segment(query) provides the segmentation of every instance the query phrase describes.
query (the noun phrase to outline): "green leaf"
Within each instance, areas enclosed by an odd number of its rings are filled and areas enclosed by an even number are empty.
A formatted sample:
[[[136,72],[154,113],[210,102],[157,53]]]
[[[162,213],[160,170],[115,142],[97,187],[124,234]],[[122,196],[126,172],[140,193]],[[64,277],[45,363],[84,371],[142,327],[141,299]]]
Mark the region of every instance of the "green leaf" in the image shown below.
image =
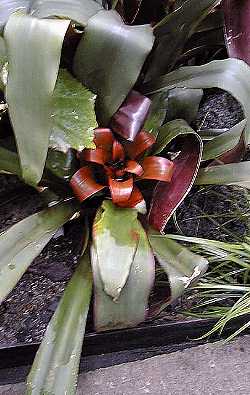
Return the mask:
[[[199,279],[206,271],[208,267],[208,261],[203,257],[193,253],[186,248],[165,236],[163,236],[154,231],[149,234],[149,240],[155,255],[158,261],[168,276],[169,283],[171,291],[171,298],[169,304],[182,295],[188,287],[192,285],[199,280]]]
[[[236,185],[249,188],[250,184],[250,161],[245,161],[245,162],[229,164],[225,165],[219,165],[208,167],[199,171],[198,176],[196,180],[196,185],[208,185],[212,184],[219,185]]]
[[[142,226],[137,221],[137,229],[139,237],[138,245],[127,281],[123,289],[120,294],[119,299],[115,302],[104,292],[102,280],[100,275],[98,255],[94,246],[92,246],[91,254],[92,266],[95,288],[94,308],[95,326],[97,331],[132,327],[137,325],[145,320],[148,306],[148,300],[154,281],[155,267],[154,258],[148,240],[147,236]],[[108,268],[112,250],[105,262]]]
[[[69,25],[69,21],[46,19],[41,20],[20,14],[12,14],[6,25],[4,36],[7,48],[9,67],[8,82],[6,90],[6,97],[9,108],[9,112],[15,135],[24,180],[31,185],[36,185],[41,179],[48,149],[49,139],[52,123],[51,115],[52,111],[52,97],[57,78],[60,60],[62,44],[64,39],[65,34]]]
[[[168,94],[167,120],[169,121],[177,119],[184,119],[189,124],[196,119],[199,107],[203,94],[203,89],[192,89],[176,88],[170,90]]]
[[[26,12],[29,6],[30,0],[1,0],[0,7],[0,34],[2,34],[6,23],[11,14],[17,11]]]
[[[5,86],[2,76],[3,69],[7,61],[7,56],[5,43],[2,37],[0,37],[0,90],[4,90]]]
[[[167,145],[174,139],[177,137],[182,136],[186,136],[190,134],[191,134],[197,137],[201,144],[201,140],[199,137],[197,133],[195,133],[193,129],[189,126],[185,120],[181,119],[176,119],[174,120],[166,123],[161,127],[159,128],[157,137],[156,142],[153,148],[152,155],[156,155],[162,152]]]
[[[168,98],[168,92],[161,92],[151,96],[150,98],[152,102],[149,114],[144,125],[144,129],[150,133],[151,133],[156,136],[157,136],[159,127],[162,125],[165,120],[167,112]]]
[[[61,17],[72,20],[85,27],[89,19],[99,11],[104,9],[103,8],[100,3],[100,2],[92,0],[34,0],[31,5],[30,11],[31,15],[40,18],[47,18],[55,16]]]
[[[227,132],[223,133],[216,137],[215,137],[204,145],[204,148],[203,155],[202,159],[205,160],[213,159],[234,148],[238,143],[246,125],[246,120],[244,120],[234,126],[229,130]]]
[[[21,178],[21,171],[19,162],[17,154],[6,149],[2,147],[0,147],[0,173],[7,173],[14,174]]]
[[[89,255],[87,251],[80,260],[79,264],[71,280],[67,286],[63,296],[48,326],[43,340],[40,346],[27,380],[27,386],[26,395],[53,394],[65,394],[72,395],[76,393],[77,377],[86,323],[92,292],[92,276],[91,272]]]
[[[93,142],[94,135],[93,131],[97,126],[94,107],[95,105],[95,95],[85,88],[75,79],[71,75],[67,70],[60,70],[53,96],[53,110],[52,114],[53,122],[53,127],[50,139],[50,146],[61,150],[65,152],[70,148],[81,150],[85,148],[95,148],[95,144]]]
[[[125,25],[117,12],[113,10],[109,11],[100,11],[93,17],[89,21],[84,34],[78,46],[74,60],[74,71],[76,76],[85,86],[98,95],[97,101],[98,121],[103,126],[107,125],[110,119],[118,109],[134,85],[140,73],[146,58],[153,46],[154,38],[152,29],[149,25],[131,26]]]
[[[98,259],[98,266],[105,293],[116,301],[119,297],[121,292],[127,281],[137,248],[139,239],[138,228],[137,211],[132,209],[117,208],[111,201],[106,200],[97,214],[93,228],[93,245],[96,251]]]
[[[156,46],[148,69],[146,75],[146,81],[159,76],[171,70],[176,63],[177,59],[181,54],[186,42],[199,24],[218,3],[220,3],[220,0],[187,0],[173,12],[168,15],[153,29],[156,36]]]
[[[38,256],[43,249],[59,228],[73,216],[75,209],[69,204],[62,204],[45,210],[30,216],[16,224],[0,235],[0,304],[8,294],[15,286],[36,256]]]
[[[230,93],[239,101],[243,108],[247,122],[245,130],[245,136],[246,144],[250,143],[250,103],[249,99],[250,95],[250,67],[242,61],[237,59],[227,59],[225,60],[217,60],[201,66],[181,67],[180,69],[176,70],[144,85],[143,90],[145,94],[152,94],[163,91],[167,91],[177,87],[197,89],[202,89],[216,87],[224,90]]]

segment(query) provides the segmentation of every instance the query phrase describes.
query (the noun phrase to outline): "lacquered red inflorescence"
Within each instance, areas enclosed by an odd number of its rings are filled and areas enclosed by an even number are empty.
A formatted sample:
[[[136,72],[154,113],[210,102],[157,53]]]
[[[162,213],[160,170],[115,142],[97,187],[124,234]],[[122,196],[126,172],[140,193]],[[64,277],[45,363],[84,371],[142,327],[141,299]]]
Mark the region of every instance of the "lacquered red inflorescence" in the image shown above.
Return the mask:
[[[100,128],[95,130],[95,135],[94,142],[97,148],[93,149],[84,149],[79,155],[82,166],[71,178],[70,184],[75,195],[81,203],[90,197],[100,192],[109,192],[112,200],[115,204],[121,207],[135,207],[144,201],[144,198],[136,184],[136,181],[150,179],[165,182],[170,182],[173,174],[173,162],[163,157],[151,156],[142,157],[146,150],[148,150],[155,142],[155,137],[145,131],[139,132],[132,143],[127,141],[123,144],[117,140],[111,130],[107,128]]]

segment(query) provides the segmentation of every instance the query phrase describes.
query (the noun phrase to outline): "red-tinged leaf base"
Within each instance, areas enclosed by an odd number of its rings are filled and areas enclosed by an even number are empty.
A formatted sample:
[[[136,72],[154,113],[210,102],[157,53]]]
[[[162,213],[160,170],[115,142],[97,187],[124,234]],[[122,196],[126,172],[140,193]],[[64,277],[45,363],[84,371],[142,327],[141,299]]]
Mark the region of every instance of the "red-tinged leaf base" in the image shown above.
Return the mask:
[[[246,152],[246,146],[244,137],[244,133],[243,133],[240,139],[240,140],[236,146],[230,150],[214,160],[209,164],[209,167],[217,165],[221,165],[225,164],[236,163],[240,162],[243,158]]]
[[[202,149],[202,144],[196,135],[188,135],[185,139],[181,152],[174,161],[174,167],[172,179],[169,184],[161,182],[158,183],[155,189],[152,199],[148,220],[151,226],[162,233],[163,233],[166,225],[171,216],[186,196],[193,184],[197,174],[201,159]]]

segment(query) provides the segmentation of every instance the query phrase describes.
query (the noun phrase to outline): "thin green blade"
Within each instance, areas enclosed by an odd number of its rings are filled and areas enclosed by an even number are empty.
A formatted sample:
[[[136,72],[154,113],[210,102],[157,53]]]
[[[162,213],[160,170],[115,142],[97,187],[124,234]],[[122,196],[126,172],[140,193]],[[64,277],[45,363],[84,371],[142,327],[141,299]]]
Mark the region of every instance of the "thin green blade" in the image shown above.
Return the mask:
[[[9,108],[9,112],[15,135],[24,180],[31,185],[36,185],[41,179],[48,150],[49,138],[51,131],[52,97],[56,82],[58,73],[62,46],[65,34],[69,25],[69,21],[57,20],[41,20],[20,14],[12,14],[7,23],[4,36],[6,42],[9,65],[8,81],[6,91],[6,97]]]
[[[196,180],[196,185],[208,185],[212,184],[221,185],[238,185],[244,187],[249,187],[250,179],[250,161],[245,161],[245,162],[214,166],[208,167],[199,171],[198,176]]]
[[[90,263],[89,254],[87,251],[80,260],[79,264],[71,280],[68,285],[60,302],[48,326],[43,340],[40,346],[27,380],[27,388],[26,395],[39,395],[44,394],[59,395],[63,394],[72,395],[76,394],[77,377],[82,346],[89,307],[92,291],[92,277]]]
[[[38,256],[43,249],[59,228],[73,216],[75,210],[70,204],[63,204],[47,209],[31,216],[14,225],[6,231],[0,234],[0,304],[4,299],[15,286],[36,256]]]

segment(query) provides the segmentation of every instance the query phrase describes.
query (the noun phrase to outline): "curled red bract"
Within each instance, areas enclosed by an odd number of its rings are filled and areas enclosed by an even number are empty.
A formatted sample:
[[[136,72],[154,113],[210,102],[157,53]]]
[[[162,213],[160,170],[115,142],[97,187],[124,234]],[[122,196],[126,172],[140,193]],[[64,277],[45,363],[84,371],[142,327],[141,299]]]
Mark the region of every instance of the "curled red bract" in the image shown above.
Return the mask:
[[[94,141],[96,145],[96,149],[84,149],[79,156],[82,166],[71,178],[70,184],[75,195],[81,203],[82,202],[100,191],[109,190],[113,203],[121,207],[135,207],[144,201],[143,195],[135,184],[136,180],[151,179],[166,182],[170,182],[173,174],[173,163],[166,158],[154,156],[149,156],[141,159],[142,154],[151,147],[155,142],[155,137],[144,131],[138,133],[134,142],[123,144],[117,140],[110,129],[96,129]]]

